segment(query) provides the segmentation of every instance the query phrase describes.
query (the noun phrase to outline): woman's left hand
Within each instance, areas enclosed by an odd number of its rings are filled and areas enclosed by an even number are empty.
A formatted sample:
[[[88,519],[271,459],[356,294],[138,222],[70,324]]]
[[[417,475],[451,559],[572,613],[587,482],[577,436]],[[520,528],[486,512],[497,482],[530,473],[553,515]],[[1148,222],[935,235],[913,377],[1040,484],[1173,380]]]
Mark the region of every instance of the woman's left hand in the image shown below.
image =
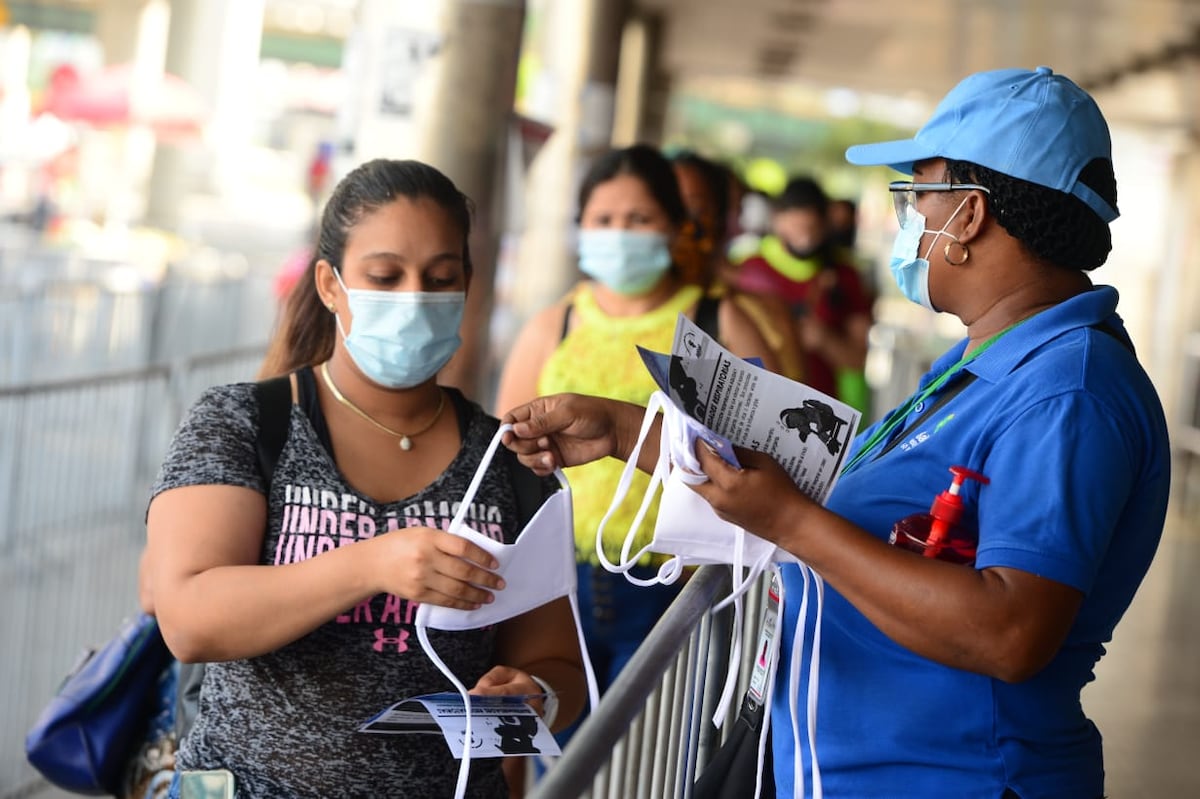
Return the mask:
[[[702,442],[698,442],[694,450],[708,481],[690,486],[710,504],[719,517],[761,537],[779,544],[796,525],[794,511],[797,503],[812,503],[799,490],[784,469],[769,455],[741,448],[736,448],[736,455],[743,468],[737,469],[729,464]]]
[[[543,692],[542,687],[531,678],[529,674],[519,669],[498,664],[484,674],[470,690],[469,694],[486,696],[523,695],[539,695],[538,698],[532,698],[527,701],[540,716],[543,712],[543,702],[540,696]]]

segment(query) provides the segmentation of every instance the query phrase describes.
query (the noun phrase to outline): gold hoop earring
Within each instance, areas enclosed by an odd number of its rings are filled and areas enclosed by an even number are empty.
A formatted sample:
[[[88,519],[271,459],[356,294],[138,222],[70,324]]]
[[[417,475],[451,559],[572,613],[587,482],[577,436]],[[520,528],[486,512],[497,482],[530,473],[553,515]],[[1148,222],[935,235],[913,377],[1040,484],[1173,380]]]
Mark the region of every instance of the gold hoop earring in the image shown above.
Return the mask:
[[[970,255],[968,247],[960,242],[952,241],[945,245],[944,252],[946,262],[951,265],[956,266],[960,266],[966,263],[969,259]],[[955,245],[961,247],[963,253],[961,260],[957,261],[952,260],[950,256],[951,247]]]

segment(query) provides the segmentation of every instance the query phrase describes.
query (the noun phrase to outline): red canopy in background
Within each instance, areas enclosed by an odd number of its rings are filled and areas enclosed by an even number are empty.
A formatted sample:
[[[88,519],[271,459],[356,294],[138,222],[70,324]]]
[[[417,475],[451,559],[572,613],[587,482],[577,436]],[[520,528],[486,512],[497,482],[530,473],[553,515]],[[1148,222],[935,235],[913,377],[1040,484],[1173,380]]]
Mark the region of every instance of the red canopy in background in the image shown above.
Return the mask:
[[[198,132],[206,117],[205,103],[197,91],[180,77],[165,73],[146,83],[145,90],[137,103],[132,102],[134,87],[134,71],[130,64],[109,66],[81,76],[72,65],[60,65],[52,74],[43,99],[42,111],[50,113],[64,120],[82,122],[98,126],[145,124],[161,134],[185,134]]]

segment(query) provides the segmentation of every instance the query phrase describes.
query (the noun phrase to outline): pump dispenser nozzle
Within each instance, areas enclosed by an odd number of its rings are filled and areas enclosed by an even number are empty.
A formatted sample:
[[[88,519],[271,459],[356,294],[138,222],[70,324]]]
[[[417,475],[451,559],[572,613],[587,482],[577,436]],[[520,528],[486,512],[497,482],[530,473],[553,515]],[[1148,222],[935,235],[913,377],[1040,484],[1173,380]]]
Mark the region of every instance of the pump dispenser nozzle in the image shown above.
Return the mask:
[[[974,479],[985,485],[991,482],[986,476],[962,466],[952,466],[949,470],[953,476],[951,485],[935,497],[928,513],[913,514],[898,521],[893,527],[889,540],[893,545],[919,553],[926,557],[943,559],[954,563],[969,564],[974,562],[977,534],[973,531],[963,529],[959,523],[962,517],[964,508],[960,493],[963,482],[968,479]]]
[[[948,489],[940,493],[934,500],[929,513],[933,517],[924,552],[925,557],[935,557],[939,554],[951,527],[957,524],[962,515],[963,505],[960,493],[962,484],[965,479],[974,479],[985,485],[991,483],[988,477],[962,466],[953,466],[948,469],[954,477]]]

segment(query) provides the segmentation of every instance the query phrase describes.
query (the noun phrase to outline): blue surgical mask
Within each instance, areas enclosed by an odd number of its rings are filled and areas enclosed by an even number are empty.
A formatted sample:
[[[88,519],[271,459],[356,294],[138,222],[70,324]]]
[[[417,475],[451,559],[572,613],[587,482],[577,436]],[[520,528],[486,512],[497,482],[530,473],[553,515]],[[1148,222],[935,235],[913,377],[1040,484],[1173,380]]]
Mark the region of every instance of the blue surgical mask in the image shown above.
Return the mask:
[[[579,265],[582,272],[618,294],[635,295],[645,293],[659,281],[671,265],[669,237],[663,233],[617,229],[584,229],[579,231],[578,247]]]
[[[926,229],[927,219],[913,207],[895,239],[890,262],[891,273],[902,294],[911,301],[931,310],[937,310],[932,303],[929,291],[929,278],[930,264],[928,257],[939,236],[944,235],[956,241],[956,237],[945,230],[966,202],[965,197],[940,230]],[[919,254],[920,241],[924,233],[931,233],[935,236],[922,258]]]
[[[350,333],[346,334],[339,316],[337,325],[349,354],[362,373],[375,383],[390,388],[408,388],[421,384],[437,373],[449,360],[462,343],[459,332],[465,305],[465,292],[408,292],[347,289],[337,270],[333,271],[346,294],[353,321]]]

